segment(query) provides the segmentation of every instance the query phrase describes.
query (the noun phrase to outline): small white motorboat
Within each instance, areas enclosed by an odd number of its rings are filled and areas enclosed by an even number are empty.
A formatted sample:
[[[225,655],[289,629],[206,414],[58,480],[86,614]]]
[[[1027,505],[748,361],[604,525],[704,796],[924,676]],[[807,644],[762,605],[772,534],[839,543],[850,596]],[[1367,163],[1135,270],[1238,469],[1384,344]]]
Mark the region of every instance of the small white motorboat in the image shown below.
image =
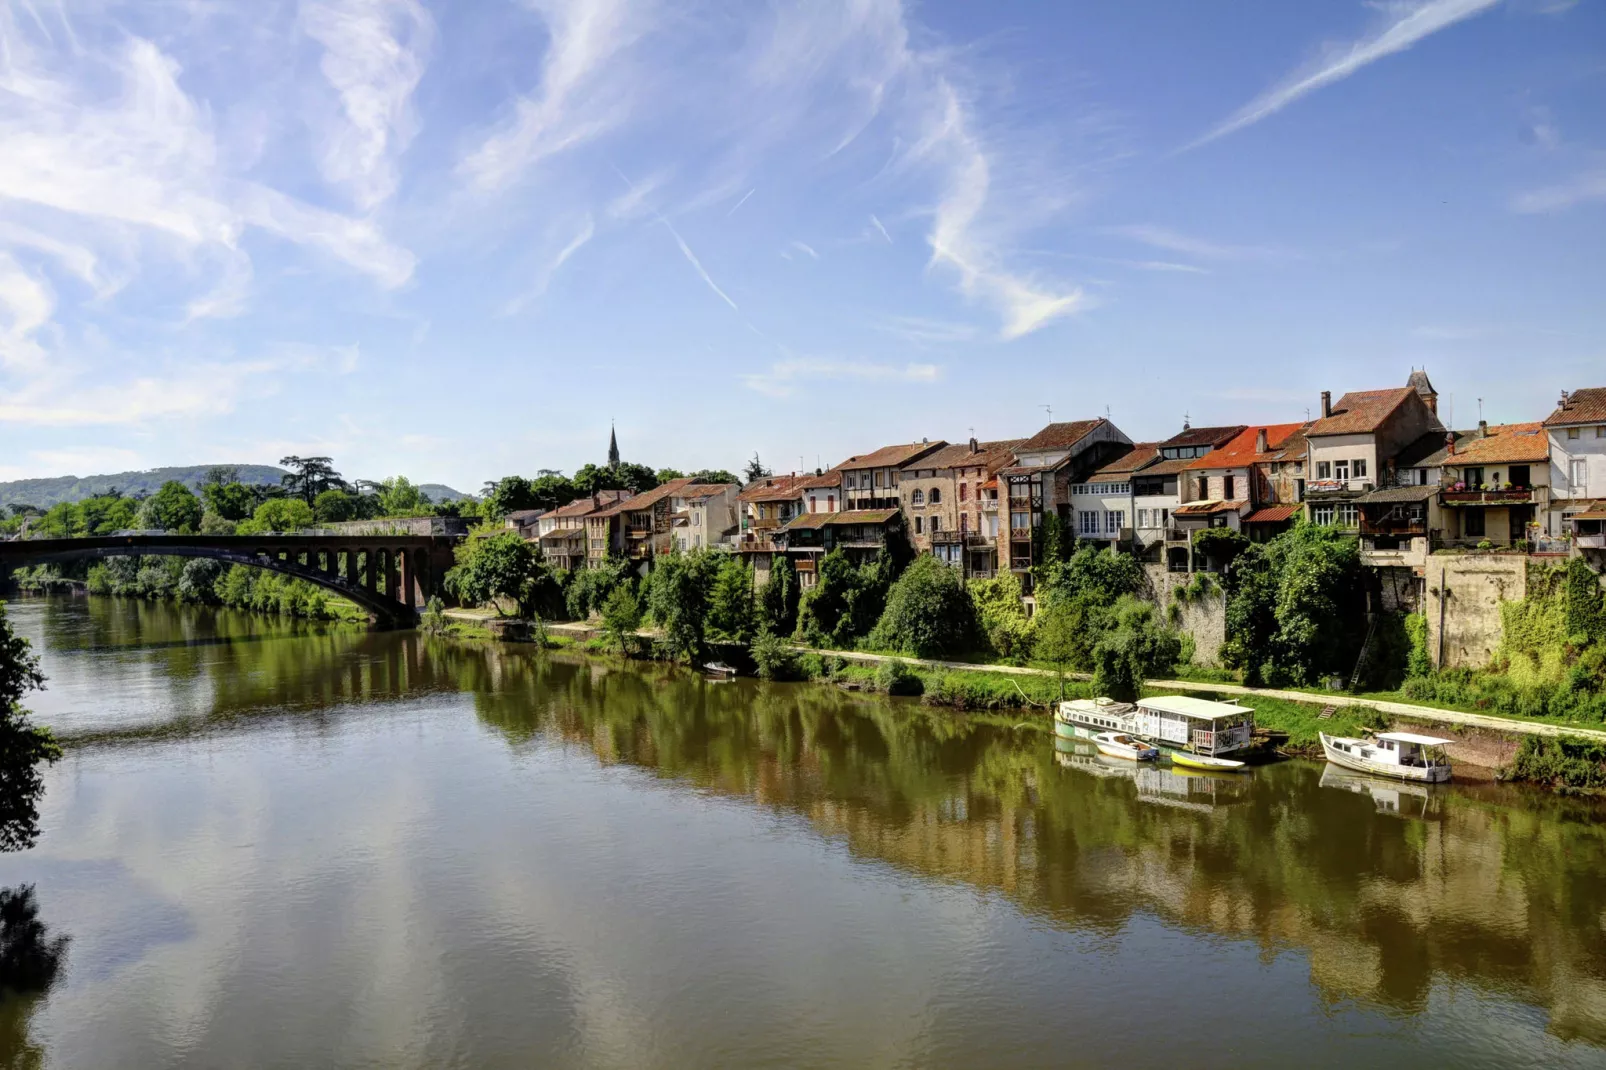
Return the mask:
[[[1454,741],[1406,732],[1378,733],[1372,740],[1319,734],[1326,758],[1329,762],[1354,771],[1403,780],[1430,783],[1448,782],[1452,775],[1451,765],[1442,748]]]
[[[1134,739],[1124,733],[1104,732],[1094,736],[1093,741],[1100,753],[1109,757],[1133,761],[1153,760],[1158,757],[1158,749]]]
[[[737,670],[728,664],[720,661],[715,661],[703,664],[703,670],[712,676],[722,678],[733,677],[737,675]]]

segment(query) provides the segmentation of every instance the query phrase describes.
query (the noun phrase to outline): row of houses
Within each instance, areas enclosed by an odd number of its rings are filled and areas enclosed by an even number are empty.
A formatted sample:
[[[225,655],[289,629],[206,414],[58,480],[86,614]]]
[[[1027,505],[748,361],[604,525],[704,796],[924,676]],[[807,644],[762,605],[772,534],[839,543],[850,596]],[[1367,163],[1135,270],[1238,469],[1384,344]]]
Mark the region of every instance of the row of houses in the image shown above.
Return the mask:
[[[1367,564],[1421,575],[1429,553],[1446,548],[1503,548],[1539,553],[1606,554],[1606,386],[1563,394],[1554,412],[1541,421],[1453,430],[1441,423],[1437,393],[1424,371],[1412,371],[1405,386],[1321,395],[1319,415],[1302,422],[1184,428],[1164,441],[1135,442],[1106,418],[1049,423],[1029,438],[955,443],[933,440],[882,447],[817,473],[768,476],[745,487],[674,480],[642,495],[611,491],[517,522],[559,568],[595,565],[613,555],[643,562],[672,548],[721,547],[749,558],[762,579],[779,555],[790,557],[805,587],[812,584],[820,557],[838,547],[851,556],[873,557],[894,527],[901,527],[914,545],[976,578],[1013,570],[1028,592],[1046,518],[1053,516],[1080,540],[1107,543],[1182,572],[1216,567],[1196,546],[1195,534],[1204,528],[1228,528],[1261,542],[1290,527],[1299,517],[1357,532]]]

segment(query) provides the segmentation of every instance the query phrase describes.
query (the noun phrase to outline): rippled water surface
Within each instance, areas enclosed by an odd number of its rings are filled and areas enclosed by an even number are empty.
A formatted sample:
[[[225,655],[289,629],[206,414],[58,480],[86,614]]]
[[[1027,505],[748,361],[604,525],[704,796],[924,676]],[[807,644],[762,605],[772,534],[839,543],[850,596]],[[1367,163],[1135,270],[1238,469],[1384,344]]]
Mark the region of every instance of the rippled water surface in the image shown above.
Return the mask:
[[[36,883],[44,921],[72,937],[65,976],[45,995],[0,1004],[0,1060],[47,1067],[1010,1066],[1606,1066],[1606,842],[1597,808],[1500,786],[1414,792],[1290,762],[1233,779],[1116,767],[1069,749],[1020,717],[967,719],[810,685],[719,684],[659,667],[629,668],[497,648],[108,599],[14,601],[12,621],[42,652],[51,688],[29,704],[73,744],[49,775],[40,846],[0,858],[0,884]]]

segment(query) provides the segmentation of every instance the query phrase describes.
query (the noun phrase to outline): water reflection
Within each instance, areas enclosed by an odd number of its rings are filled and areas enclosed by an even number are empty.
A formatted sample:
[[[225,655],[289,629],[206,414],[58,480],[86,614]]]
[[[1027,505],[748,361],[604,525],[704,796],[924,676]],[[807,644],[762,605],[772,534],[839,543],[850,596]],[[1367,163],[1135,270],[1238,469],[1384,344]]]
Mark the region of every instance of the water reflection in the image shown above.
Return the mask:
[[[1158,917],[1173,931],[1252,942],[1267,960],[1297,951],[1320,995],[1336,1009],[1357,1004],[1425,1022],[1444,1014],[1445,992],[1468,988],[1484,997],[1542,1009],[1545,1030],[1560,1040],[1606,1045],[1606,839],[1596,807],[1494,784],[1428,792],[1295,762],[1228,777],[1117,763],[1013,719],[959,718],[903,701],[878,701],[819,687],[738,682],[720,686],[659,666],[627,667],[393,633],[366,633],[94,600],[85,605],[28,603],[14,618],[43,637],[48,673],[69,676],[56,713],[86,739],[170,748],[172,735],[236,738],[246,725],[313,724],[326,731],[367,714],[391,714],[429,695],[467,696],[479,724],[514,758],[561,752],[783,816],[865,861],[931,882],[993,893],[1057,931],[1114,942]],[[87,703],[88,686],[115,676],[167,689],[178,720]],[[475,813],[453,835],[472,845],[486,816]],[[105,658],[73,679],[72,661]],[[482,845],[489,858],[506,849],[492,838]]]

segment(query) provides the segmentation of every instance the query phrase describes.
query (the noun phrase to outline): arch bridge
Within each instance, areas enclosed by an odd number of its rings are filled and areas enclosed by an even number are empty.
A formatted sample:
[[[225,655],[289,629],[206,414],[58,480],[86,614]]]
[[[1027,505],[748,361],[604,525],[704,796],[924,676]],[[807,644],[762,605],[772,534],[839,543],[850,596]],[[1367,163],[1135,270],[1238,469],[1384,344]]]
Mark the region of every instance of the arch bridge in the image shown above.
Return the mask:
[[[79,538],[0,541],[0,578],[19,566],[125,556],[165,556],[203,558],[264,569],[299,578],[339,594],[371,613],[381,627],[411,626],[417,622],[418,610],[431,596],[441,594],[442,577],[453,563],[453,550],[459,540],[454,537],[394,534],[354,535],[297,534],[233,536],[142,534]]]

